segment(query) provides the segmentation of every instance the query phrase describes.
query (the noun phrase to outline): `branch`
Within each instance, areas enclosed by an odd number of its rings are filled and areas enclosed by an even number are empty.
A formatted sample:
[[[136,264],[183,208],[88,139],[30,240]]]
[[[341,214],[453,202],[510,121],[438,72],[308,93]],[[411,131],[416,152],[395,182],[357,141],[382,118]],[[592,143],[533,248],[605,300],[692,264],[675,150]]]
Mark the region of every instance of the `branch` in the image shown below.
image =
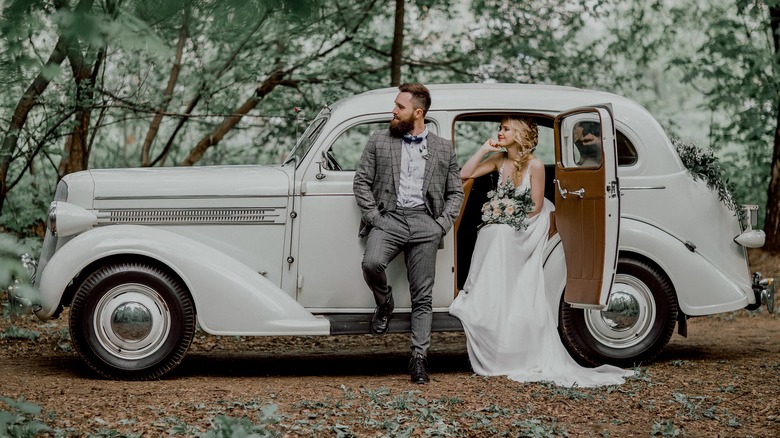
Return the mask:
[[[185,110],[185,115],[179,119],[179,121],[174,129],[160,154],[148,165],[153,166],[165,158],[170,150],[178,133],[183,127],[189,118],[188,114],[192,112],[202,97],[205,89],[205,84],[202,84],[196,96],[190,102]],[[268,18],[268,13],[266,13],[251,30],[231,54],[216,75],[214,79],[218,79],[228,71],[233,62],[241,51]]]
[[[230,116],[225,118],[220,125],[215,128],[213,132],[203,137],[191,151],[185,160],[181,162],[181,166],[190,166],[198,162],[209,147],[217,144],[225,135],[239,123],[243,116],[256,107],[259,101],[280,85],[290,86],[288,81],[283,78],[290,73],[289,71],[277,70],[257,87],[254,94],[248,99]]]
[[[66,114],[63,114],[57,122],[51,126],[43,136],[36,143],[36,147],[29,155],[23,168],[24,169],[28,168],[31,164],[33,159],[38,155],[49,137],[51,137],[56,130],[66,121],[70,119],[77,111],[74,109]],[[8,191],[18,184],[24,175],[24,171],[20,173],[8,186]],[[60,177],[58,172],[58,181]]]
[[[368,3],[360,18],[352,29],[345,29],[346,35],[340,41],[335,43],[323,52],[322,49],[327,41],[323,39],[316,51],[313,55],[304,58],[292,66],[291,71],[296,70],[300,67],[309,63],[312,59],[323,58],[345,44],[353,40],[355,35],[360,28],[370,17],[370,12],[377,0],[373,0]]]
[[[47,62],[40,72],[29,86],[16,105],[6,135],[0,148],[0,193],[0,211],[5,200],[5,196],[10,189],[6,184],[11,158],[18,145],[19,133],[24,126],[33,107],[40,96],[49,85],[52,79],[43,74],[47,67],[60,66],[66,57],[66,44],[65,37],[60,36]]]
[[[172,99],[174,88],[178,78],[181,67],[181,63],[184,46],[188,36],[189,7],[184,10],[184,16],[179,35],[174,61],[166,88],[163,94],[163,101],[160,107],[157,111],[151,123],[142,147],[142,166],[150,166],[149,154],[152,144],[158,133],[163,117],[163,113]]]
[[[401,72],[403,48],[405,7],[404,0],[396,0],[395,13],[395,22],[391,52],[391,64],[390,62],[391,75],[390,86],[399,86],[401,82]]]

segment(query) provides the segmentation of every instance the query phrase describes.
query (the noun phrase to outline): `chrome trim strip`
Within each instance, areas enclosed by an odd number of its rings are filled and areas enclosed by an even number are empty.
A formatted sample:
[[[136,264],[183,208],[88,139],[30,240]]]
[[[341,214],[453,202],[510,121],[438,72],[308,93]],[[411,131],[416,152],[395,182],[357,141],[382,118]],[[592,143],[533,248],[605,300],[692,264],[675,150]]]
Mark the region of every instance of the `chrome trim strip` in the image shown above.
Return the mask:
[[[666,189],[666,186],[645,186],[629,187],[625,187],[621,186],[620,189],[621,191],[630,190],[659,190]]]
[[[134,196],[130,195],[126,196],[96,196],[93,200],[100,201],[131,200],[157,200],[198,199],[235,199],[244,198],[248,199],[271,198],[285,198],[290,195],[286,194],[266,195],[186,195],[152,195]]]
[[[105,209],[97,211],[98,225],[123,224],[166,225],[182,225],[205,224],[211,225],[240,224],[284,224],[285,220],[284,208],[267,207],[269,208],[201,208],[195,209],[179,208],[157,209]]]

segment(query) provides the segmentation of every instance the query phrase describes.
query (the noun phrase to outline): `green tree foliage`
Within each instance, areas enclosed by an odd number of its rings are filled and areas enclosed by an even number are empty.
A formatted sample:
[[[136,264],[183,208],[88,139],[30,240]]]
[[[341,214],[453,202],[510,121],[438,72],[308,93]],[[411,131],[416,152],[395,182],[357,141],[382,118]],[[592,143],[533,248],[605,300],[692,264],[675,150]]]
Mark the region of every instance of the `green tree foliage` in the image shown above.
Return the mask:
[[[580,25],[584,5],[574,7],[545,0],[522,3],[475,0],[470,6],[454,0],[421,0],[405,3],[402,52],[393,55],[395,5],[375,0],[346,1],[186,0],[163,2],[152,0],[101,1],[87,0],[16,0],[5,8],[0,26],[7,48],[0,61],[5,77],[14,79],[1,107],[9,120],[15,117],[18,102],[24,102],[24,120],[5,130],[3,188],[0,198],[4,226],[24,230],[41,218],[58,179],[69,172],[91,167],[108,167],[263,162],[279,162],[302,128],[294,121],[310,119],[322,105],[357,92],[389,85],[393,61],[402,79],[429,82],[489,80],[529,82],[552,80],[562,52],[555,47],[568,46]],[[292,110],[297,106],[305,109],[303,115]],[[464,26],[449,26],[448,18]],[[5,198],[16,187],[13,197]]]
[[[712,142],[714,147],[723,150],[724,155],[731,164],[730,178],[739,189],[737,195],[739,199],[766,205],[770,164],[774,147],[774,133],[777,128],[778,104],[780,100],[780,64],[772,42],[767,5],[764,1],[750,2],[742,1],[735,5],[724,6],[716,3],[703,8],[695,8],[677,12],[677,20],[696,20],[710,23],[699,48],[691,58],[675,58],[674,63],[684,71],[684,81],[697,84],[707,97],[707,105],[713,113],[723,115],[714,120],[712,131]]]

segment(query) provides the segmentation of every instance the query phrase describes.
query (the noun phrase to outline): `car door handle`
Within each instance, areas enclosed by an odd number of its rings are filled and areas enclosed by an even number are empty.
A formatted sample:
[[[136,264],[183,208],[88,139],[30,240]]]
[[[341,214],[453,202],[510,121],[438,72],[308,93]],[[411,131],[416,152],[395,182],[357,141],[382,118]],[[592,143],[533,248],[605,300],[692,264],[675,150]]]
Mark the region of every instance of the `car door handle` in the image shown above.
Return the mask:
[[[561,187],[560,182],[558,179],[554,179],[554,182],[557,186],[557,188],[560,194],[563,199],[567,199],[567,195],[571,194],[574,195],[578,196],[579,198],[583,198],[585,193],[585,189],[581,187],[580,189],[572,191],[570,191],[566,189]]]

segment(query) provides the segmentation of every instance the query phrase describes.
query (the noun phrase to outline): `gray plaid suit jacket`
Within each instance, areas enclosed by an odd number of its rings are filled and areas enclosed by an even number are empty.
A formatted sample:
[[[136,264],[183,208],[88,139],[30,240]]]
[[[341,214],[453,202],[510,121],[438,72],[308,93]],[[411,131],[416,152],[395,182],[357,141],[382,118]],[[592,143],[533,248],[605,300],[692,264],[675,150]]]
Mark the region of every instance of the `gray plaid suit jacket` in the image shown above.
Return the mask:
[[[401,140],[397,137],[393,137],[388,130],[374,132],[365,147],[354,176],[353,188],[357,203],[362,215],[359,237],[367,236],[375,219],[385,212],[395,210],[400,179],[401,155]],[[451,228],[459,213],[463,198],[463,189],[455,152],[451,142],[429,132],[427,139],[429,156],[426,161],[423,188],[423,195],[427,212],[442,228],[442,235]]]

